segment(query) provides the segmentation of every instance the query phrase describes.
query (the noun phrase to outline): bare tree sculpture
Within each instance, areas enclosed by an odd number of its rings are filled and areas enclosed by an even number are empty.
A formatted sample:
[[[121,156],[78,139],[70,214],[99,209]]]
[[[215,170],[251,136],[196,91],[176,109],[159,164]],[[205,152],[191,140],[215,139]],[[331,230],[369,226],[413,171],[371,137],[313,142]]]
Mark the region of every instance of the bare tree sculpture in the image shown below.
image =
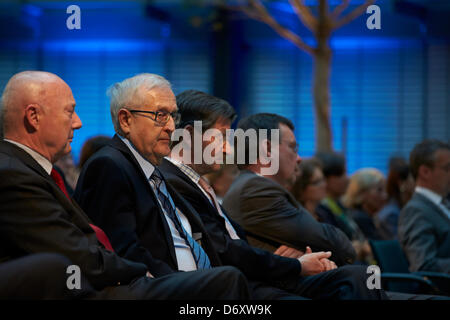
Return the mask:
[[[309,7],[305,5],[303,0],[289,0],[290,4],[300,20],[312,33],[316,41],[316,47],[313,47],[304,42],[300,36],[294,32],[279,24],[272,16],[260,0],[248,0],[246,4],[237,8],[253,19],[258,20],[268,25],[282,37],[288,40],[300,49],[306,52],[312,56],[314,64],[313,75],[313,96],[315,108],[316,122],[316,151],[330,151],[333,149],[332,144],[332,136],[330,120],[330,78],[332,51],[329,44],[332,33],[337,29],[349,23],[364,13],[368,6],[372,5],[377,0],[367,0],[342,17],[340,17],[350,4],[350,0],[344,0],[331,11],[329,7],[328,0],[318,0],[318,12],[317,16],[313,14]]]

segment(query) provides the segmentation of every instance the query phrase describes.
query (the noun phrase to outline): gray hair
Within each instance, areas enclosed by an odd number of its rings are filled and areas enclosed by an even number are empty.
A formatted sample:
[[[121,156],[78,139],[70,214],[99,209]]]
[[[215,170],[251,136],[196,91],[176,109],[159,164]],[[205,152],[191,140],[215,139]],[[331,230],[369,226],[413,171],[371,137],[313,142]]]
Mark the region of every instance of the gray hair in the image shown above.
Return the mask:
[[[384,176],[382,172],[377,169],[373,168],[364,168],[357,171],[351,176],[349,184],[345,193],[342,200],[344,205],[349,208],[355,209],[362,205],[363,197],[364,192],[370,189],[375,186],[380,182],[384,180]]]
[[[111,116],[115,131],[119,135],[124,136],[119,123],[118,116],[119,110],[127,106],[135,106],[140,102],[139,89],[151,90],[155,88],[167,88],[171,89],[171,83],[163,77],[155,74],[143,73],[114,84],[107,89],[107,94],[110,99],[110,108]]]

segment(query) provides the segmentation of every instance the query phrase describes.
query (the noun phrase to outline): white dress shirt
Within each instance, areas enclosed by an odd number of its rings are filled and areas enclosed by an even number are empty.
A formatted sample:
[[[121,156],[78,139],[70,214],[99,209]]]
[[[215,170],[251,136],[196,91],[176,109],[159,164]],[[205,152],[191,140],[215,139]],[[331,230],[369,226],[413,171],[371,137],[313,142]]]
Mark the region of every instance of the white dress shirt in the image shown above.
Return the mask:
[[[417,186],[414,191],[424,196],[438,206],[447,216],[450,220],[450,210],[443,205],[442,203],[443,197],[440,195],[429,189],[423,187]]]
[[[157,197],[159,205],[163,212],[166,220],[169,226],[174,244],[178,267],[179,270],[184,271],[190,271],[197,270],[197,266],[189,246],[180,235],[175,226],[172,220],[169,216],[159,200],[158,195]],[[158,194],[150,180],[150,178],[155,168],[151,163],[141,156],[137,150],[132,145],[128,139],[120,137],[130,150],[138,162],[155,194],[156,195]],[[179,215],[183,227],[192,238],[192,230],[189,222],[185,215],[176,207],[177,214]],[[163,180],[160,187],[162,192],[168,193],[164,181]],[[175,208],[175,206],[171,197],[169,198]]]
[[[26,146],[20,143],[8,139],[4,139],[4,141],[6,141],[15,145],[22,149],[26,152],[36,161],[37,161],[40,166],[50,175],[53,167],[52,163],[47,159],[37,152]]]

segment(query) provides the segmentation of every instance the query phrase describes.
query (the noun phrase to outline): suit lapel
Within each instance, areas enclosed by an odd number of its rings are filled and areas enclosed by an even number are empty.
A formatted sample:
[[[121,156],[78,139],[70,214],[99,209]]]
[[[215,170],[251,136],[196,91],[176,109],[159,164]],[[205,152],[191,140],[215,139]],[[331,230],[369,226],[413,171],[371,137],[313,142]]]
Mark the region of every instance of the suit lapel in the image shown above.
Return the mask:
[[[38,174],[47,179],[50,181],[54,181],[52,179],[37,161],[30,155],[25,151],[19,147],[11,143],[3,141],[1,141],[2,148],[4,148],[6,152],[10,154],[14,157],[19,159],[28,167],[34,171]]]
[[[198,185],[197,185],[185,174],[175,165],[171,162],[165,159],[164,159],[161,165],[161,167],[172,173],[184,181],[192,187],[202,199],[210,205],[212,209],[216,210],[216,209],[209,200],[199,187]]]
[[[119,151],[124,154],[124,155],[133,165],[136,171],[140,173],[141,178],[145,180],[146,184],[150,189],[152,191],[151,187],[148,182],[148,179],[139,163],[134,156],[130,150],[127,145],[125,145],[120,138],[116,135],[115,134],[110,144],[111,146]]]
[[[175,266],[178,270],[178,267],[173,238],[170,229],[163,212],[159,204],[157,197],[154,192],[141,166],[127,146],[122,141],[117,135],[115,135],[109,145],[122,153],[132,164],[137,174],[145,183],[147,190],[146,194],[150,196],[157,209],[158,214],[159,218],[162,223],[164,230],[165,239],[170,252],[171,257]]]
[[[11,143],[2,141],[2,146],[6,148],[12,156],[19,159],[29,168],[45,179],[49,182],[58,200],[64,204],[69,203],[73,205],[73,199],[68,199],[61,189],[58,186],[51,177],[34,158],[25,151],[19,147]]]
[[[21,161],[29,168],[49,182],[56,200],[63,206],[73,223],[75,224],[87,234],[95,232],[89,227],[90,221],[84,212],[72,198],[68,199],[61,189],[58,186],[51,177],[34,158],[21,148],[8,142],[1,141],[0,143],[1,147],[14,157]]]
[[[209,210],[213,212],[212,214],[217,215],[224,226],[225,226],[226,222],[224,218],[218,213],[216,208],[212,204],[202,191],[199,186],[194,183],[190,178],[175,165],[171,162],[165,159],[164,159],[160,167],[164,170],[174,175],[192,187],[192,191],[199,197],[203,199],[203,203],[208,203],[207,208],[204,210]],[[228,219],[238,234],[239,238],[245,239],[246,236],[240,226],[236,225],[236,223],[227,215],[226,211],[223,206],[219,204],[221,208],[223,214],[226,215]]]
[[[166,186],[174,202],[176,207],[181,210],[182,213],[187,217],[190,224],[191,224],[192,229],[193,233],[195,230],[196,232],[200,231],[203,233],[204,231],[202,227],[202,223],[196,215],[192,212],[192,208],[188,207],[187,203],[186,202],[170,184],[170,183],[166,181]]]
[[[450,222],[450,219],[444,211],[437,205],[429,199],[423,195],[419,193],[415,192],[417,193],[414,193],[414,198],[425,205],[426,205],[432,209],[432,210],[438,212],[445,220]]]

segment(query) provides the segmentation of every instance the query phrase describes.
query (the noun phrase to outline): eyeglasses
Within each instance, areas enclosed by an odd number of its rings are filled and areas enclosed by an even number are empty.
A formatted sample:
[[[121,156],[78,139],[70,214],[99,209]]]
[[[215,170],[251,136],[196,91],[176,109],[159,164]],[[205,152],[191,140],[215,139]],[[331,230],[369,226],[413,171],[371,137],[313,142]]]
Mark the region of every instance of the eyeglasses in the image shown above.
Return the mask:
[[[142,110],[130,109],[126,109],[132,113],[144,113],[151,114],[154,116],[149,118],[161,125],[165,125],[169,120],[171,116],[174,121],[175,125],[178,125],[180,121],[181,115],[177,112],[173,112],[171,113],[163,111],[155,111],[157,112],[151,111]]]

